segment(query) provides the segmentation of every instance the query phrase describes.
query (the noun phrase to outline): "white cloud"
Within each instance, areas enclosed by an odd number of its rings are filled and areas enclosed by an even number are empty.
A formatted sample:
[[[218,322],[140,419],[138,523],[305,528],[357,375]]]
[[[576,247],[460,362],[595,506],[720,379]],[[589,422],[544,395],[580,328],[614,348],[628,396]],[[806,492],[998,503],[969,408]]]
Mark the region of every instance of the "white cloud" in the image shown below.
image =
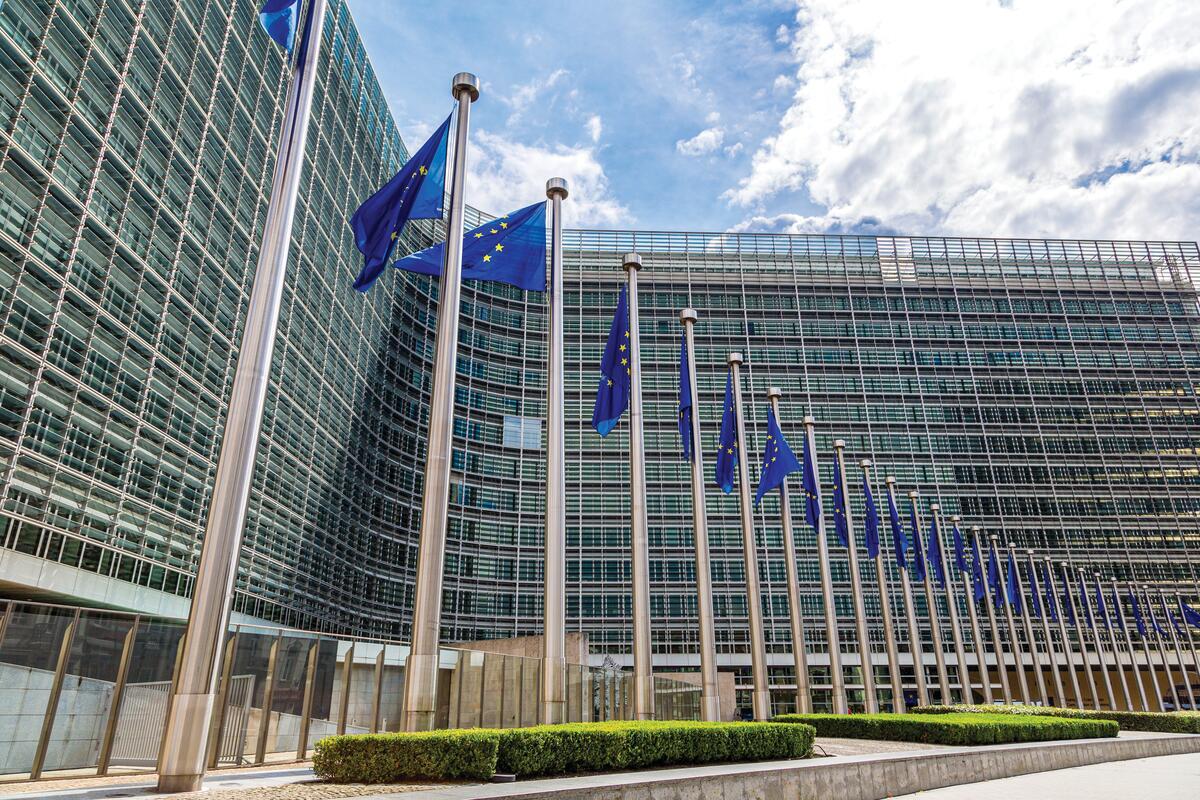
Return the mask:
[[[937,0],[801,0],[790,43],[797,65],[795,95],[776,132],[756,149],[750,174],[725,196],[733,203],[760,213],[768,199],[791,192],[804,192],[827,211],[822,215],[749,216],[739,227],[816,231],[852,229],[979,235],[1191,239],[1200,221],[1200,125],[1194,110],[1200,97],[1200,5],[1193,0]]]
[[[479,129],[472,136],[472,145],[468,158],[468,183],[466,202],[488,213],[503,214],[545,198],[545,182],[552,177],[564,177],[569,183],[569,198],[564,205],[564,221],[567,225],[614,226],[633,222],[629,211],[610,194],[607,177],[592,147],[579,147],[530,145]]]
[[[540,96],[553,88],[570,74],[567,70],[561,68],[552,72],[544,79],[535,78],[526,84],[517,85],[509,95],[500,95],[500,100],[513,109],[508,120],[509,125],[515,124],[521,116]]]
[[[730,157],[734,157],[741,153],[744,148],[743,142],[737,142],[729,146],[725,147],[724,152]]]
[[[679,153],[686,156],[700,156],[709,154],[720,148],[724,140],[724,130],[718,127],[713,127],[701,131],[692,138],[676,141],[676,148]]]
[[[585,128],[592,142],[595,143],[599,141],[603,129],[601,117],[595,114],[591,114],[587,119],[585,123]]]
[[[719,111],[713,110],[708,113],[705,118],[707,123],[711,125],[714,125],[720,121],[721,115]]]

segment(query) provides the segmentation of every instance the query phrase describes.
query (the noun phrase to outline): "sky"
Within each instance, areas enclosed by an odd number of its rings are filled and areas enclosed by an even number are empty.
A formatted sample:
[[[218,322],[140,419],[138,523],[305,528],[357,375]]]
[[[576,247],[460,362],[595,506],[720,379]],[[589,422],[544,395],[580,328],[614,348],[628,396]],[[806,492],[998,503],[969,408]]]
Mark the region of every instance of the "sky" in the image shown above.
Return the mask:
[[[546,178],[564,176],[572,188],[564,212],[568,226],[659,230],[1196,240],[1200,198],[1200,1],[1188,0],[607,0],[603,2],[347,0],[398,126],[411,150],[450,112],[449,78],[458,71],[475,72],[483,86],[472,113],[466,202],[490,213],[504,213],[543,198]]]

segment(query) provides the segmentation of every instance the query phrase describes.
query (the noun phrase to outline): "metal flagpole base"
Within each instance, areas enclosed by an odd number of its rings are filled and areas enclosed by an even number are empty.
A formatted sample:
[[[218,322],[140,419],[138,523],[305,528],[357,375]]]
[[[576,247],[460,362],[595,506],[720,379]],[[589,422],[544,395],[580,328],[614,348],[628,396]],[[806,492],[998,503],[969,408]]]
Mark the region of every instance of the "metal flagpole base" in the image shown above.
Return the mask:
[[[159,765],[160,775],[156,790],[167,793],[200,791],[205,773],[208,727],[214,705],[214,695],[203,693],[176,695],[172,700],[167,721],[163,763]]]
[[[406,706],[403,710],[403,731],[414,732],[431,730],[435,727],[436,713],[437,677],[439,665],[439,657],[437,653],[429,654],[416,654],[410,652],[405,664]]]

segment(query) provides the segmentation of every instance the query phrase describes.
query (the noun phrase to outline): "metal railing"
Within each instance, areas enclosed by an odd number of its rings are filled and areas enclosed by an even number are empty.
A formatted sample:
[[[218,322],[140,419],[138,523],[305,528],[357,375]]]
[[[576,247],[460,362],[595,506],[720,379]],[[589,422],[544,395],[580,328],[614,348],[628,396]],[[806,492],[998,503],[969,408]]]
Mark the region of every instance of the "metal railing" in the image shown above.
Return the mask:
[[[155,770],[159,756],[184,630],[180,621],[122,612],[10,600],[0,607],[0,781]],[[306,759],[319,739],[332,734],[395,731],[400,728],[407,645],[395,641],[347,637],[258,625],[232,625],[222,649],[217,700],[209,731],[209,767],[214,768]],[[539,660],[496,652],[442,648],[439,655],[437,727],[522,727],[537,724],[541,677]],[[567,688],[567,722],[632,719],[632,676],[620,670],[567,664],[564,684]],[[679,681],[655,678],[656,708],[660,719],[699,719],[699,687]]]

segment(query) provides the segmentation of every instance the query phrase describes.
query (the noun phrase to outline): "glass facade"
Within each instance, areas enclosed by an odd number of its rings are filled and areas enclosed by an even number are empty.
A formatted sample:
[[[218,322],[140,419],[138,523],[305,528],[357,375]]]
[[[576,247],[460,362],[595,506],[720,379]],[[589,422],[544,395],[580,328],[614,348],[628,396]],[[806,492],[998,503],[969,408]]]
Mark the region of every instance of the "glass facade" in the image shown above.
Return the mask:
[[[568,626],[589,633],[594,651],[622,663],[629,651],[627,424],[602,440],[588,426],[601,351],[619,286],[621,253],[639,251],[655,658],[666,669],[696,665],[691,509],[676,427],[679,308],[696,307],[699,416],[710,474],[728,352],[743,351],[749,453],[761,451],[767,386],[781,387],[783,430],[798,442],[801,417],[815,416],[823,484],[829,487],[831,440],[846,439],[848,463],[873,459],[878,495],[886,473],[944,510],[1014,542],[1118,576],[1194,590],[1199,507],[1197,244],[570,231],[566,234]],[[4,568],[5,593],[50,595],[149,611],[189,597],[269,189],[286,79],[283,55],[257,28],[256,2],[7,0],[0,9],[0,556],[87,575],[94,590]],[[345,221],[364,196],[407,157],[344,1],[333,0],[326,21],[307,154],[235,605],[247,617],[321,632],[408,638],[438,290],[425,278],[392,271],[365,297],[349,289],[360,260]],[[536,633],[540,630],[546,298],[501,286],[467,283],[463,293],[443,621],[446,642]],[[708,488],[719,647],[733,666],[747,662],[744,575],[735,500]],[[772,496],[756,512],[769,651],[779,685],[792,682],[778,503]],[[801,592],[812,651],[824,650],[814,541],[799,525]],[[845,557],[834,548],[833,573],[845,648],[855,649]],[[431,242],[435,230],[421,226],[404,245]]]

